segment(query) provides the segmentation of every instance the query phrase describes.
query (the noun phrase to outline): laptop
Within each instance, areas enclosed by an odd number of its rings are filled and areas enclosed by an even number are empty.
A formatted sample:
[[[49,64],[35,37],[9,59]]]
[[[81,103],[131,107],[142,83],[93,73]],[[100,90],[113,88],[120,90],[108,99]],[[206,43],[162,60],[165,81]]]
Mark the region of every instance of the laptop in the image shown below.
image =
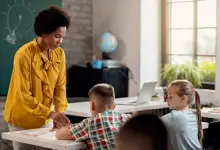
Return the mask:
[[[131,99],[125,100],[118,102],[116,101],[115,103],[119,105],[139,105],[147,103],[150,101],[151,101],[152,97],[153,94],[157,83],[157,81],[152,81],[144,83],[142,88],[139,94],[138,98]]]

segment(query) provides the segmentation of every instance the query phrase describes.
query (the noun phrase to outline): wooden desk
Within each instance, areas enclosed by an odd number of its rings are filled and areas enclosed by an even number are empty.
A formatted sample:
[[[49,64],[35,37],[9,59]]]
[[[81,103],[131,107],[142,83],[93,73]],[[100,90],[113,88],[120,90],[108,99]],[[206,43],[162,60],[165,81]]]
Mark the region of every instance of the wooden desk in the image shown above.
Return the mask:
[[[57,140],[55,136],[55,131],[51,133],[49,128],[40,128],[40,129],[22,130],[21,131],[7,132],[2,133],[2,138],[5,139],[9,140],[23,143],[48,148],[59,150],[76,150],[85,148],[85,145],[82,143],[76,142],[69,140]]]

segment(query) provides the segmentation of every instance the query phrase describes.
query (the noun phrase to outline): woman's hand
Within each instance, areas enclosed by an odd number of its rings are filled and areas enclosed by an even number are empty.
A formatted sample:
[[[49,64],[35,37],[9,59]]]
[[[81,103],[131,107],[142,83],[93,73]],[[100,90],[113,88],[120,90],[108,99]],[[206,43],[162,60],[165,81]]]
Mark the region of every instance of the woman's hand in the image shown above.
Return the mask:
[[[70,121],[65,115],[65,114],[57,112],[52,112],[50,116],[50,117],[53,121],[54,126],[53,127],[52,131],[56,130],[57,129],[61,129],[59,128],[65,127],[70,125]]]
[[[55,120],[55,118],[58,118],[56,117],[61,118],[63,117],[61,116],[65,114],[58,112],[52,112],[49,114],[49,118],[52,118],[50,119]]]

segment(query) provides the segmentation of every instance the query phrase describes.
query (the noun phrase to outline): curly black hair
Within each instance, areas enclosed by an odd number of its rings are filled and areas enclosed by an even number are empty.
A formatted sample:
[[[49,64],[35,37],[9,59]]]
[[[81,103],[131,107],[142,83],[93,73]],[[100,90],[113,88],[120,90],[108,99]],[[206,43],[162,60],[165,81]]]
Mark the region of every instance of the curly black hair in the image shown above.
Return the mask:
[[[34,29],[37,36],[41,36],[43,34],[49,34],[53,32],[55,32],[58,27],[64,27],[68,28],[70,24],[70,18],[67,13],[58,7],[56,6],[49,6],[49,8],[41,11],[38,14],[35,19],[34,25]]]

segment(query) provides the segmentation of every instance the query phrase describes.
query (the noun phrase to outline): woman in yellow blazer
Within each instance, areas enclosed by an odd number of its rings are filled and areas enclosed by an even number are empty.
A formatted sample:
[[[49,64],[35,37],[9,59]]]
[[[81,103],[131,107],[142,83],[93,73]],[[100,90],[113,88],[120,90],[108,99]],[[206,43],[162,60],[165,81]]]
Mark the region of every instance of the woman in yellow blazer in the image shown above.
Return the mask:
[[[11,131],[44,127],[52,120],[63,113],[67,107],[66,91],[65,87],[66,81],[66,70],[64,50],[58,46],[62,43],[63,38],[66,34],[66,29],[69,27],[70,19],[64,11],[54,6],[52,6],[42,11],[36,16],[34,24],[34,29],[37,36],[34,40],[22,46],[15,54],[12,74],[9,88],[5,108],[5,115],[4,113],[5,120],[9,125],[9,130]],[[20,144],[22,143],[13,142],[14,150],[20,150],[31,149],[28,145]],[[51,110],[54,104],[54,112]]]

